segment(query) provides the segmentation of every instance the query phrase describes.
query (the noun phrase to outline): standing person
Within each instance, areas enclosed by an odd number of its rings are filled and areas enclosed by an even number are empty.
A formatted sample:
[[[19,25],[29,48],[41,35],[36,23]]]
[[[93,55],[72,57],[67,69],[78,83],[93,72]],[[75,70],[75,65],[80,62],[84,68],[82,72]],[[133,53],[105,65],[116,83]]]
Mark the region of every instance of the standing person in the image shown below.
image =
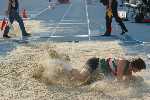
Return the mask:
[[[54,9],[55,5],[56,5],[56,1],[54,0],[49,0],[49,4],[48,8],[50,9]]]
[[[49,6],[47,7],[51,8],[51,0],[49,0]]]
[[[9,0],[8,3],[8,8],[6,12],[6,14],[8,17],[11,25],[14,21],[15,19],[19,24],[20,28],[22,32],[22,35],[25,36],[30,36],[30,34],[26,32],[23,21],[19,14],[19,4],[18,0]],[[3,37],[6,38],[10,38],[10,36],[8,36],[9,31],[10,27],[8,26],[7,26],[4,31]]]
[[[125,26],[123,22],[122,23],[122,19],[118,16],[118,9],[117,11],[118,4],[117,0],[101,0],[101,1],[106,7],[106,15],[105,20],[106,18],[106,33],[105,31],[104,35],[101,36],[110,36],[111,34],[111,29],[112,17],[114,17],[116,21],[120,26],[122,30],[121,36],[122,35],[126,32],[128,32],[128,31]]]

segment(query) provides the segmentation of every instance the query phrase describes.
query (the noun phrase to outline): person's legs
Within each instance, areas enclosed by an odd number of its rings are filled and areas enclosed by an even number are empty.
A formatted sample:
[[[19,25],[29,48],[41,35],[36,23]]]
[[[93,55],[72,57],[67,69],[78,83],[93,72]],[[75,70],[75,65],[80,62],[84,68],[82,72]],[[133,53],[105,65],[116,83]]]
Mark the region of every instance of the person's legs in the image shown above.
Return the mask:
[[[120,26],[122,30],[122,34],[126,33],[124,32],[128,32],[128,31],[123,22],[122,23],[122,19],[118,16],[117,12],[114,12],[113,15],[114,16],[117,23],[119,23]]]
[[[115,2],[112,4],[112,12],[115,19],[117,23],[119,23],[120,26],[122,30],[122,34],[121,32],[122,36],[125,32],[129,32],[128,31],[123,22],[122,23],[122,19],[118,16],[118,12],[117,8],[118,4],[119,3]]]
[[[19,13],[16,12],[15,17],[16,20],[19,24],[20,28],[22,32],[22,35],[25,36],[29,36],[30,34],[26,32],[24,24],[22,19],[19,14]]]
[[[111,34],[111,29],[112,17],[110,17],[107,15],[107,11],[106,14],[106,18],[105,16],[106,22],[106,31],[103,36],[110,36]]]
[[[5,28],[4,32],[3,37],[8,38],[10,38],[10,36],[8,36],[9,30],[10,28],[8,24]],[[9,19],[7,19],[11,22],[9,23],[12,24],[14,20],[14,13],[10,13],[9,15]]]

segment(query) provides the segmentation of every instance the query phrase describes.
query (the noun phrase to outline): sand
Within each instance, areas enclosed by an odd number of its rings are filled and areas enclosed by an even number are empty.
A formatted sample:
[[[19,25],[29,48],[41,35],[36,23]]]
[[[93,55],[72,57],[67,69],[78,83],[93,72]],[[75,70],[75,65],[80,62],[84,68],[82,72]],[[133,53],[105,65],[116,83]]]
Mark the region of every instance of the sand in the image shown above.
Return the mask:
[[[77,43],[71,42],[57,43],[51,42],[43,43],[35,44],[37,43],[27,44],[18,47],[12,51],[5,57],[1,57],[0,64],[0,99],[3,100],[128,100],[130,99],[135,100],[139,100],[143,99],[145,100],[149,100],[149,85],[143,82],[141,77],[137,77],[140,81],[134,86],[135,82],[130,83],[132,84],[118,83],[114,81],[111,82],[106,80],[102,81],[98,81],[88,85],[77,86],[75,85],[66,85],[64,81],[68,82],[65,80],[58,82],[57,77],[53,78],[56,66],[59,67],[59,64],[45,63],[51,59],[62,59],[65,61],[70,63],[73,68],[81,69],[84,64],[88,58],[96,56],[97,57],[124,57],[125,53],[120,45],[118,45],[118,41],[93,41],[95,42],[90,41],[86,41]],[[45,79],[50,77],[52,79],[57,81],[53,81],[53,84]],[[52,72],[48,74],[44,74],[45,78],[43,76],[43,71]],[[51,70],[46,68],[47,65],[50,66]],[[50,74],[52,76],[46,76]]]

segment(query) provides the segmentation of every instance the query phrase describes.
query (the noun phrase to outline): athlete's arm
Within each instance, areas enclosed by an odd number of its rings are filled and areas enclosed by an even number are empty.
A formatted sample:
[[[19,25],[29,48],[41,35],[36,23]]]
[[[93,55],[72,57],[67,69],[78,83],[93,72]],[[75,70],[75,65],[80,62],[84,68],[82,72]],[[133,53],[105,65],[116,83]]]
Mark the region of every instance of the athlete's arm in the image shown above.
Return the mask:
[[[124,60],[119,60],[117,66],[117,79],[119,80],[123,80],[123,75],[124,77],[123,72],[124,74],[124,68],[126,61]]]
[[[88,71],[84,70],[80,71],[76,69],[72,69],[71,73],[72,75],[72,79],[75,80],[83,81],[87,79],[90,74]]]

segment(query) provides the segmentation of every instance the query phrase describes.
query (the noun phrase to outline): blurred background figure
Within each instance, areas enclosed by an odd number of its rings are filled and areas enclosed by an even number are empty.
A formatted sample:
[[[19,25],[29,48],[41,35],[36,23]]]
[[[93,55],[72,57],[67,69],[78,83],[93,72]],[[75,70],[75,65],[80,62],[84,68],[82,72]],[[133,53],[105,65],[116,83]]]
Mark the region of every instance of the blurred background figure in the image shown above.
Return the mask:
[[[128,32],[128,31],[122,20],[118,15],[118,1],[116,0],[102,0],[100,1],[105,7],[106,5],[106,18],[105,16],[106,22],[106,32],[101,36],[110,36],[111,35],[112,27],[111,29],[112,18],[114,17],[116,21],[119,25],[120,26],[122,31],[121,35],[122,35],[126,32]]]
[[[22,18],[28,18],[28,17],[26,9],[22,9]]]
[[[50,10],[51,6],[51,0],[49,0],[49,5],[48,7]]]
[[[30,34],[26,32],[26,29],[25,29],[23,21],[19,14],[19,4],[18,0],[9,0],[8,3],[8,8],[6,12],[6,14],[8,17],[9,24],[12,24],[14,21],[15,19],[19,24],[20,28],[22,32],[22,36],[30,36]],[[6,27],[4,31],[3,37],[6,38],[10,38],[10,36],[8,36],[9,31],[10,29],[10,25],[6,26]]]
[[[71,1],[67,0],[58,0],[60,4],[61,2],[61,4],[64,3],[69,3]]]
[[[51,9],[52,9],[57,5],[58,1],[59,0],[49,0],[49,4],[48,8]]]

